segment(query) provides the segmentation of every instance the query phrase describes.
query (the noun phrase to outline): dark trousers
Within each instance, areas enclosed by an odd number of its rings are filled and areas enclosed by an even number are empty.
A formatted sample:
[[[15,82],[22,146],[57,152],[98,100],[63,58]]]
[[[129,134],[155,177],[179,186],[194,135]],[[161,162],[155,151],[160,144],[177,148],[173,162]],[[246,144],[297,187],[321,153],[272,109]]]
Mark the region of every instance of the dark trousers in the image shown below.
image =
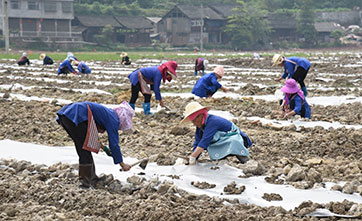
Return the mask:
[[[129,103],[134,104],[138,98],[139,92],[141,92],[142,93],[144,97],[144,103],[150,103],[151,97],[151,95],[145,94],[144,95],[141,90],[141,87],[139,81],[136,85],[130,85],[132,86],[131,89],[131,94],[132,92],[131,98]]]
[[[295,81],[299,83],[301,88],[305,87],[304,80],[309,70],[310,69],[306,70],[305,69],[299,66],[295,72],[294,73],[292,77]]]
[[[78,126],[77,126],[70,120],[65,116],[59,116],[59,121],[58,121],[62,127],[63,127],[74,142],[78,156],[79,156],[79,164],[93,164],[93,158],[91,152],[83,149],[82,147],[86,137],[88,124],[88,121],[83,122],[78,124]]]
[[[60,68],[60,74],[66,74],[66,76],[69,72],[70,74],[70,71],[68,67],[66,66],[64,66]]]

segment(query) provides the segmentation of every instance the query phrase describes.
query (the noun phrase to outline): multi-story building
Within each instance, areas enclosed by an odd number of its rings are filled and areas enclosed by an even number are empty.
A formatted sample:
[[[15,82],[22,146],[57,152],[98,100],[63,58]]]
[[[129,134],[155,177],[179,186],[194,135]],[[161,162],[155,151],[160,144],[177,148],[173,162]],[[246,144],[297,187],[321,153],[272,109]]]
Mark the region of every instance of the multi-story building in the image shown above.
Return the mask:
[[[1,7],[0,13],[1,19],[0,29],[3,30],[3,25],[5,16],[4,9],[5,1],[7,1],[8,11],[8,17],[10,38],[14,40],[20,40],[24,42],[29,41],[37,41],[48,42],[74,40],[74,35],[72,35],[72,31],[71,22],[74,18],[73,5],[74,0],[1,0],[0,8]]]

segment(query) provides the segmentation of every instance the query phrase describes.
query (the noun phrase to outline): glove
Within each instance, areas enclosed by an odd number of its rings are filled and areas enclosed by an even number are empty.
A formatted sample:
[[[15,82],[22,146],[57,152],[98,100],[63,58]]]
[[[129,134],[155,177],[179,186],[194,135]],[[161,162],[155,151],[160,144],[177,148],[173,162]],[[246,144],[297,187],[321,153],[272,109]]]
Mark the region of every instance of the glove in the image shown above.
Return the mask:
[[[104,153],[105,151],[108,156],[112,156],[112,154],[110,148],[107,146],[103,146]]]

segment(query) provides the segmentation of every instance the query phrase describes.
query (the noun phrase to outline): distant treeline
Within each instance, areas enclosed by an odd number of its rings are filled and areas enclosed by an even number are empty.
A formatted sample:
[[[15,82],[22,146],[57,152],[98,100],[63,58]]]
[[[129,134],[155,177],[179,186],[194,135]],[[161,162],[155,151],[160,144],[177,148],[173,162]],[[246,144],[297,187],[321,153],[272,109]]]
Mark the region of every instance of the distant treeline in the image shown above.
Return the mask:
[[[214,3],[230,4],[258,2],[259,5],[263,5],[268,11],[273,12],[280,10],[289,10],[294,11],[299,9],[303,1],[304,0],[228,0],[135,0],[75,0],[74,6],[76,15],[115,15],[119,16],[130,15],[137,15],[161,17],[177,4],[200,5],[206,5]],[[320,11],[330,11],[348,9],[352,9],[358,7],[362,8],[362,0],[314,0],[312,3],[312,9]]]

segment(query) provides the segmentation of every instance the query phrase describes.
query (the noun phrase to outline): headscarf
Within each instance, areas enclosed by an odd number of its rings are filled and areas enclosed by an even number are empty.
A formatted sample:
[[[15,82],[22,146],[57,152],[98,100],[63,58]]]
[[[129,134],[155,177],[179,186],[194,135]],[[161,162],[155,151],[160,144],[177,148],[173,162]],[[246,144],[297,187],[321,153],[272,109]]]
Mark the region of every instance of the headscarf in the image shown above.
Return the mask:
[[[203,125],[205,121],[208,114],[208,109],[206,108],[202,108],[204,109],[199,110],[194,113],[193,113],[187,118],[191,121],[195,119],[195,118],[201,114],[203,114],[203,118],[202,123]]]
[[[177,63],[174,61],[168,61],[166,62],[161,64],[158,68],[161,73],[163,81],[164,84],[167,79],[170,82],[173,78],[174,77],[175,78],[178,76],[176,75]],[[170,75],[173,75],[173,77],[171,76],[167,76],[168,72],[169,72]]]
[[[120,122],[119,125],[119,129],[123,131],[132,130],[133,128],[132,117],[134,116],[135,112],[131,106],[125,101],[123,101],[120,105],[120,106],[113,109],[116,113],[118,117]]]

